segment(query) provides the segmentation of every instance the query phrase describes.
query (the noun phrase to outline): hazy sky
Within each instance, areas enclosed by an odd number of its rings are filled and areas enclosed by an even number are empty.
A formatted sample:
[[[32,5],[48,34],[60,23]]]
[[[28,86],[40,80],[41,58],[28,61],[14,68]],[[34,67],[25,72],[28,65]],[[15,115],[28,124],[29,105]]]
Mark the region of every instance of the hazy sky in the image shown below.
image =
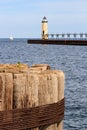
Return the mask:
[[[44,16],[46,16],[48,21],[48,28],[49,33],[60,33],[65,32],[63,33],[74,32],[87,32],[87,0],[0,0],[0,38],[4,37],[8,37],[11,35],[15,36],[13,37],[25,38],[29,38],[33,37],[36,38],[41,37],[41,22]]]

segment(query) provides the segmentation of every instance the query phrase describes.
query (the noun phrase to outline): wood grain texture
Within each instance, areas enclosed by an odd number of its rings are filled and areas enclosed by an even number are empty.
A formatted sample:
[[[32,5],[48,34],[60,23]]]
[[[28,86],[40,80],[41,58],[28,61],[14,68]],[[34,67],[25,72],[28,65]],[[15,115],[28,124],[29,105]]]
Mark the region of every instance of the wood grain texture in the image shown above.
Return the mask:
[[[2,111],[8,109],[6,110],[11,110],[13,106],[13,77],[11,73],[0,73],[0,111]]]

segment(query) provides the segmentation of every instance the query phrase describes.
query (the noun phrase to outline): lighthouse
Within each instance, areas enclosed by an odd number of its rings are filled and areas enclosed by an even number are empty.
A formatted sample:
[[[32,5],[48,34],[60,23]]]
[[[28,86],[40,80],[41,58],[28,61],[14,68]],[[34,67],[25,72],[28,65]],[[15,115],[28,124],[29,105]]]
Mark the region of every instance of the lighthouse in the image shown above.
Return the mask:
[[[42,21],[42,39],[48,39],[48,22],[45,16]]]

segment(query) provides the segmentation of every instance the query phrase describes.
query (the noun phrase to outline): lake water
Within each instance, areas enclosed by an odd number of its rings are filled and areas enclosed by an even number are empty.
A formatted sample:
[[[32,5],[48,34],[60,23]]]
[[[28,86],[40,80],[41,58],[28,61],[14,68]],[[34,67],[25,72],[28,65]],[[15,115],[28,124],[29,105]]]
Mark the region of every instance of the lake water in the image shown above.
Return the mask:
[[[0,39],[0,64],[3,63],[15,63],[19,62],[28,64],[29,65],[41,63],[45,64],[45,63],[50,65],[52,69],[59,69],[64,71],[65,75],[65,111],[64,126],[64,130],[87,130],[87,47],[81,46],[64,46],[58,45],[60,46],[54,45],[35,45],[27,44],[27,39],[15,39],[12,41],[11,41],[8,39]]]

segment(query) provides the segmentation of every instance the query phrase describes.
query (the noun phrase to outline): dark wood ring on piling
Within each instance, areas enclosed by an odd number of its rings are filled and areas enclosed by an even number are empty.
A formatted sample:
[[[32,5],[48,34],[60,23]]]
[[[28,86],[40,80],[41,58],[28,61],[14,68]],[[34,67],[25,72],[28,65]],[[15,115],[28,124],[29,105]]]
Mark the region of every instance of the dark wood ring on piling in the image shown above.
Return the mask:
[[[19,109],[8,110],[2,111],[0,113],[0,130],[6,130],[4,129],[9,130],[14,129],[19,130],[29,128],[44,127],[45,125],[48,126],[55,123],[59,123],[62,119],[63,121],[64,113],[64,99],[60,100],[59,102],[45,105],[40,106],[36,107],[27,108]]]

